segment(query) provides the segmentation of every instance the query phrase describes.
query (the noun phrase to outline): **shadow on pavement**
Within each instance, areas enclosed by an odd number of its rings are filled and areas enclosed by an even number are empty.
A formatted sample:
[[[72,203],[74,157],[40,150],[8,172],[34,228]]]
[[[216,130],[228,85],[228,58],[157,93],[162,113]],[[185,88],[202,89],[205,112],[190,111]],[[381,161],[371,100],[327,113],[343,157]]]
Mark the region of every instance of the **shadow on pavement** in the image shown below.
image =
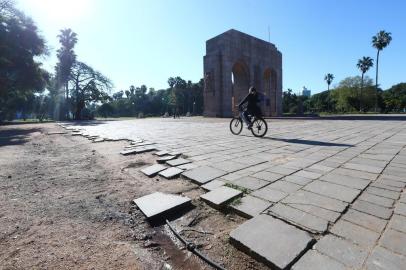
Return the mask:
[[[311,145],[318,146],[327,146],[334,147],[332,146],[341,147],[354,147],[354,145],[348,144],[334,143],[318,141],[309,140],[297,139],[288,139],[278,138],[268,137],[264,137],[264,139],[268,139],[277,141],[281,141],[290,143],[299,144]]]
[[[4,129],[0,130],[0,147],[4,146],[25,144],[28,140],[29,134],[36,132],[41,132],[41,128],[20,129],[12,128],[10,129]]]

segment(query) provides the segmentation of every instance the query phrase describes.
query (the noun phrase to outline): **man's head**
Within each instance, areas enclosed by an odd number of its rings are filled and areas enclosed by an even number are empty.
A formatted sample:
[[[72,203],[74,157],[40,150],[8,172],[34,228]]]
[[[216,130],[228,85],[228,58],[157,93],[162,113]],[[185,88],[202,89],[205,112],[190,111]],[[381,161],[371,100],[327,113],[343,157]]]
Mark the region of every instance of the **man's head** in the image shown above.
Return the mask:
[[[249,88],[249,93],[252,94],[256,94],[256,88],[252,86]]]

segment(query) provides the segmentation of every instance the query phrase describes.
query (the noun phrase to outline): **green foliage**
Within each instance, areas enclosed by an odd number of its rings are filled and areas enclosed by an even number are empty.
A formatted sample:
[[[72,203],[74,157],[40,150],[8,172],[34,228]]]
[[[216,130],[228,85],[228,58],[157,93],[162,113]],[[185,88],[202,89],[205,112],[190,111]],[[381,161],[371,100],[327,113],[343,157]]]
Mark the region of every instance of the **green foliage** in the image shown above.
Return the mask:
[[[378,51],[382,50],[389,45],[392,39],[391,34],[390,32],[387,32],[383,30],[380,30],[376,35],[372,37],[372,46],[378,50]]]
[[[406,83],[399,83],[399,84],[392,86],[389,90],[385,91],[382,93],[384,109],[385,112],[405,112],[406,108]]]

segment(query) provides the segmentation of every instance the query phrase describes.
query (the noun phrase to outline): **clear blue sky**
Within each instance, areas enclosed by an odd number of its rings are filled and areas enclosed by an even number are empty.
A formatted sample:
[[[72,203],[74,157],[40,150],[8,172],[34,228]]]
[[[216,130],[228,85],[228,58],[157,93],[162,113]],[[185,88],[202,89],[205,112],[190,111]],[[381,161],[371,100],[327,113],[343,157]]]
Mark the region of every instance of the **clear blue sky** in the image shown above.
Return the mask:
[[[333,73],[336,78],[333,85],[346,77],[360,74],[355,65],[357,60],[363,56],[376,57],[376,51],[371,46],[371,37],[380,30],[391,31],[393,38],[392,43],[381,53],[380,64],[380,84],[385,89],[396,83],[406,82],[406,1],[402,0],[269,0],[265,1],[229,0],[17,0],[18,6],[34,19],[47,41],[50,48],[50,56],[44,59],[45,66],[52,71],[56,60],[55,55],[59,46],[57,36],[60,28],[72,28],[78,35],[79,41],[75,49],[78,59],[89,64],[112,79],[115,85],[115,91],[143,84],[158,89],[167,88],[167,79],[171,76],[180,76],[187,80],[198,81],[203,75],[203,57],[205,53],[205,41],[232,28],[268,41],[268,25],[270,29],[270,39],[283,54],[283,89],[291,88],[296,92],[304,86],[312,89],[313,93],[323,91],[326,87],[323,78],[326,73]],[[375,68],[367,74],[374,79]]]

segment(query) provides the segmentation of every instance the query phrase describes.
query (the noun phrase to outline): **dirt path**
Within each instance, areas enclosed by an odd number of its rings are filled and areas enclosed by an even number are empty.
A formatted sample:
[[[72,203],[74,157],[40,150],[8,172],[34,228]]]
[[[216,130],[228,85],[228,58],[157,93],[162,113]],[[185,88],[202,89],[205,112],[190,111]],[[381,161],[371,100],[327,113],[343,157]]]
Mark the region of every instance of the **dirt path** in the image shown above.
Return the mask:
[[[192,198],[197,207],[175,223],[177,227],[184,230],[183,236],[194,241],[207,254],[230,269],[266,269],[261,265],[228,244],[228,233],[244,220],[236,216],[222,214],[207,207],[196,200],[201,192],[196,186],[184,180],[167,180],[160,178],[145,178],[139,171],[139,167],[154,162],[154,156],[149,154],[126,157],[117,154],[127,142],[113,142],[93,143],[82,137],[74,137],[69,134],[48,135],[49,132],[64,130],[54,124],[27,124],[21,125],[0,126],[0,269],[211,269],[188,252],[177,247],[167,235],[165,227],[151,228],[142,215],[131,202],[135,198],[156,191],[184,194]]]

